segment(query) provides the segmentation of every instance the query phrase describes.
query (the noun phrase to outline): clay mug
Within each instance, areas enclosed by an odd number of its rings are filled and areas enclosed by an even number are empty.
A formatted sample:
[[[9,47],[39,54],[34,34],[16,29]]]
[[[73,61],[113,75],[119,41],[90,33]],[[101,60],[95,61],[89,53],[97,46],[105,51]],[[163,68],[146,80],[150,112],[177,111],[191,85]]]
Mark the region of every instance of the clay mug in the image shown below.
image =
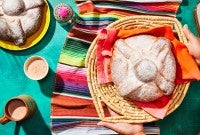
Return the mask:
[[[33,98],[27,95],[19,95],[19,96],[12,98],[7,102],[4,109],[5,109],[4,115],[0,118],[0,122],[1,124],[5,124],[10,121],[21,121],[30,117],[33,115],[36,109],[36,104]]]
[[[33,56],[29,57],[25,62],[24,65],[24,69],[25,75],[29,78],[33,80],[40,80],[44,78],[48,74],[49,68],[48,64],[45,58],[44,58],[40,56]]]

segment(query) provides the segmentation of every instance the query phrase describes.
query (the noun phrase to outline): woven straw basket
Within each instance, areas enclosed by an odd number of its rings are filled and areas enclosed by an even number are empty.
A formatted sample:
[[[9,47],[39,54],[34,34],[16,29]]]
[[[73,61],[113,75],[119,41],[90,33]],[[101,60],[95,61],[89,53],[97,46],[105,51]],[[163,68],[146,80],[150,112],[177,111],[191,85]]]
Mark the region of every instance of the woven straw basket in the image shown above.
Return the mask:
[[[115,85],[112,83],[103,85],[99,85],[97,81],[97,71],[95,63],[96,63],[96,44],[98,37],[99,36],[97,36],[92,43],[87,54],[86,58],[85,65],[87,69],[87,79],[89,87],[93,100],[95,106],[98,114],[100,118],[102,121],[113,122],[141,123],[150,122],[158,120],[158,119],[149,114],[143,110],[134,105],[133,103],[124,99],[120,96],[118,94]],[[137,16],[126,17],[119,20],[109,25],[108,28],[119,28],[123,29],[144,28],[151,28],[166,25],[173,26],[174,30],[178,33],[179,40],[184,43],[188,42],[187,41],[185,36],[182,30],[182,27],[179,21],[175,18],[159,16],[155,16],[135,15]],[[172,97],[172,101],[168,109],[167,114],[167,115],[174,111],[181,103],[183,100],[186,94],[189,87],[189,83],[185,84],[179,85],[177,85],[174,90]],[[121,115],[122,116],[114,116],[106,117],[104,114],[103,106],[102,105],[102,101],[109,107],[113,110]]]

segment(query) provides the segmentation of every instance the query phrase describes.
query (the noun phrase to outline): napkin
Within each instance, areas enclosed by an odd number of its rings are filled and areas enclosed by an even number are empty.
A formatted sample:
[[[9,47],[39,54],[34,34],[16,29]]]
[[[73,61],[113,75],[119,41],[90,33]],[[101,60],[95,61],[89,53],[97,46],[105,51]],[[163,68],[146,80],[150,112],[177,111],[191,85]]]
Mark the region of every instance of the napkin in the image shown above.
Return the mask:
[[[110,30],[102,29],[100,33],[97,42],[97,48],[96,53],[97,59],[96,63],[97,67],[97,73],[98,83],[100,84],[109,83],[107,82],[112,82],[112,79],[110,73],[110,62],[112,55],[112,46],[116,40],[118,31],[114,29],[108,29]]]
[[[200,72],[197,64],[193,58],[189,53],[187,47],[181,42],[175,38],[174,33],[171,26],[163,26],[162,27],[158,27],[149,29],[142,28],[125,30],[121,29],[117,30],[108,28],[101,31],[99,38],[102,34],[104,38],[107,37],[107,38],[112,39],[125,38],[135,35],[144,34],[149,34],[158,37],[165,37],[169,39],[171,41],[172,45],[172,51],[175,57],[176,61],[177,69],[177,73],[175,83],[178,84],[186,83],[193,80],[199,80],[200,78]],[[135,105],[136,105],[155,117],[160,119],[164,118],[165,115],[170,104],[171,95],[169,96],[164,96],[152,102],[145,102],[133,101]],[[106,48],[103,46],[107,45],[107,47],[110,47],[109,50],[112,50],[113,41],[109,43],[107,39],[103,40],[105,42],[99,42],[100,40],[103,41],[100,37],[97,42],[97,48],[100,50],[99,48]],[[104,72],[109,72],[107,75],[110,75],[110,68],[107,66],[105,66],[109,69],[105,69],[101,68],[101,70],[97,65],[97,71],[99,71],[102,73],[107,74]],[[108,59],[106,56],[101,55],[101,59],[98,59],[99,55],[97,55],[97,61],[100,60],[105,61],[103,60]],[[98,79],[102,80],[101,76],[97,76]],[[117,37],[111,37],[117,34],[118,32]],[[105,77],[112,78],[108,76],[107,76],[103,76]],[[111,59],[111,57],[109,54],[109,59]],[[105,33],[107,33],[107,34],[105,37]],[[100,53],[99,51],[96,52]],[[102,79],[106,80],[105,78]],[[107,82],[110,82],[110,78],[109,81]]]
[[[133,101],[133,103],[137,106],[141,108],[148,113],[155,117],[159,119],[163,119],[165,116],[169,106],[171,102],[171,100],[170,100],[172,95],[168,95],[170,96],[163,96],[160,98],[154,101],[150,102],[145,102]]]
[[[181,42],[175,38],[172,28],[169,26],[162,26],[164,27],[160,27],[149,29],[136,29],[124,30],[120,30],[118,34],[118,38],[124,38],[135,35],[140,34],[148,34],[159,37],[164,37],[168,38],[171,42],[173,46],[172,51],[176,59],[177,63],[177,69],[181,69],[179,70],[177,70],[176,83],[179,84],[188,82],[192,80],[199,80],[200,78],[200,72],[197,64],[192,56],[190,55],[188,50],[186,46]]]

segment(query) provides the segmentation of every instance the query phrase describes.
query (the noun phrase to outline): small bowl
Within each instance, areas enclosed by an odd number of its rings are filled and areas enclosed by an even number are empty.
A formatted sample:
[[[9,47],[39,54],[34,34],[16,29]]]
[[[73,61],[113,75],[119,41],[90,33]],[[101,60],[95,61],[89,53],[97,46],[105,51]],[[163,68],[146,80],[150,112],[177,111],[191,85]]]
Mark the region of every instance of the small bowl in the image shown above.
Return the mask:
[[[45,78],[49,70],[49,67],[47,62],[43,57],[39,56],[32,56],[30,57],[25,61],[24,66],[24,72],[27,77],[33,80],[40,80],[44,78],[44,76]]]

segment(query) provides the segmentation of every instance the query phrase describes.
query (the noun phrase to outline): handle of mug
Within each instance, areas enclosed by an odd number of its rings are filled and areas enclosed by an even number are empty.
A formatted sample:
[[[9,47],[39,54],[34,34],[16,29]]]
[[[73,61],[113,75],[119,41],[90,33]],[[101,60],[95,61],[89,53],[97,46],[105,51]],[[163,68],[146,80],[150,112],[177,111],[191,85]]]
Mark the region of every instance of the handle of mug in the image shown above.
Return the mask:
[[[10,121],[4,113],[3,117],[0,118],[0,122],[1,124],[5,124]]]

